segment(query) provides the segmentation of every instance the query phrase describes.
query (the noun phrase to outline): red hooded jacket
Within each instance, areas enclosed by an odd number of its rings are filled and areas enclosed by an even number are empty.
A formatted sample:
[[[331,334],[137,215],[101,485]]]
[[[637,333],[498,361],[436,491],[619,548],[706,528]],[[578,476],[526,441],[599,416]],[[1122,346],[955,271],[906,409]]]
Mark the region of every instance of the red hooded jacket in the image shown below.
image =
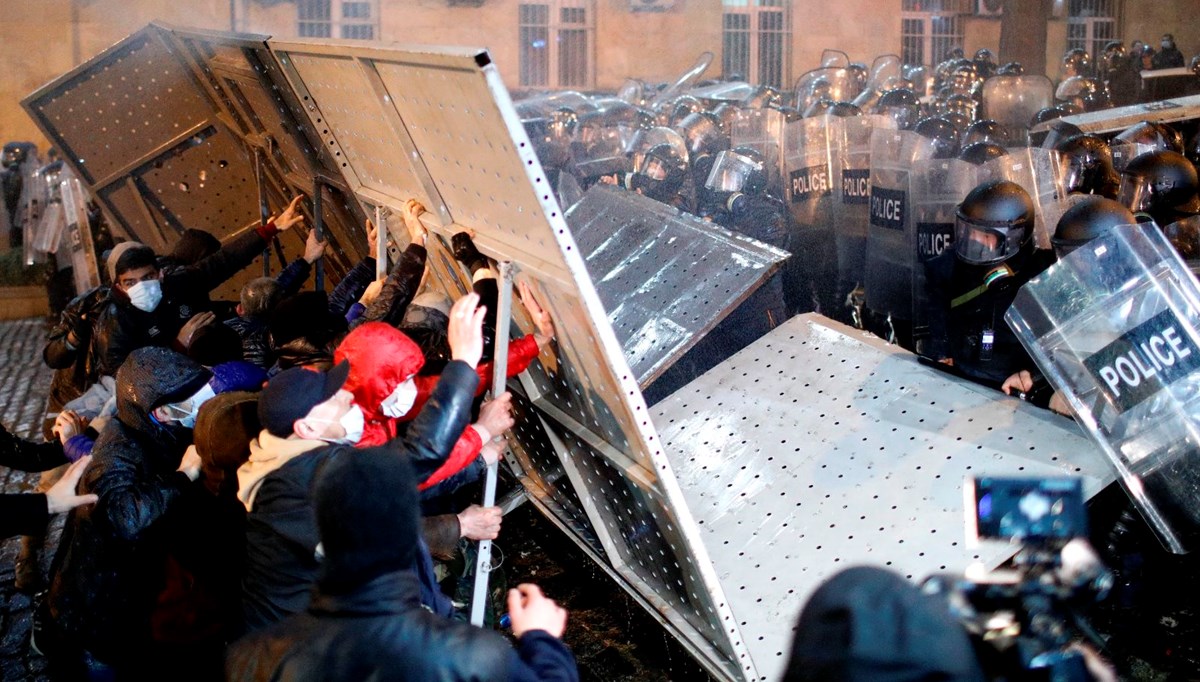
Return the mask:
[[[384,444],[397,435],[397,423],[414,419],[430,396],[440,376],[414,376],[418,392],[415,402],[406,414],[394,420],[381,413],[381,404],[399,384],[416,374],[424,364],[424,358],[418,346],[401,331],[383,322],[369,322],[361,325],[349,333],[335,351],[335,364],[349,359],[351,370],[344,388],[352,393],[365,418],[364,433],[357,446],[366,447]],[[481,451],[482,442],[476,429],[466,428],[444,464],[418,487],[423,490],[452,476],[471,464]],[[538,354],[537,343],[531,335],[510,343],[508,376],[514,376],[527,368]],[[477,395],[482,393],[490,383],[492,363],[482,363],[476,368],[482,380]]]

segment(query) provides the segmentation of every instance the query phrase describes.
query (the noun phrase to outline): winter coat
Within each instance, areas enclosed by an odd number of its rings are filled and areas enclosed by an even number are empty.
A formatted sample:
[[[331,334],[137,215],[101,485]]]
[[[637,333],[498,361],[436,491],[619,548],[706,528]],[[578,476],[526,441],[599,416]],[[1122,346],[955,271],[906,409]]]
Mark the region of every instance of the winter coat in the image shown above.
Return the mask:
[[[317,550],[319,536],[311,494],[312,486],[323,467],[338,456],[353,456],[353,446],[321,443],[320,447],[300,453],[288,453],[273,470],[268,470],[267,453],[252,448],[252,459],[239,470],[240,497],[249,503],[246,539],[247,568],[243,581],[243,607],[248,631],[259,629],[307,608],[320,566]],[[387,446],[411,462],[418,480],[428,478],[448,457],[458,437],[468,424],[473,394],[480,379],[466,363],[451,362],[424,410],[411,426],[406,437],[390,441]],[[296,440],[277,439],[286,444]]]
[[[69,514],[51,573],[54,577],[48,598],[49,611],[62,633],[103,661],[116,664],[137,656],[150,637],[150,618],[162,583],[168,543],[172,538],[170,512],[192,482],[177,469],[191,438],[191,430],[161,425],[149,415],[153,408],[191,396],[212,377],[207,370],[180,354],[159,347],[136,350],[117,373],[117,418],[101,432],[93,450],[93,459],[80,481],[79,492],[99,495],[97,504],[77,508]]]
[[[433,615],[422,608],[415,579],[408,571],[382,575],[346,595],[317,594],[308,610],[231,645],[226,658],[226,679],[230,682],[264,682],[270,680],[364,680],[408,682],[511,681],[573,682],[579,679],[573,656],[562,641],[543,631],[526,632],[514,650],[499,634]]]
[[[146,346],[170,346],[184,323],[203,309],[196,309],[197,292],[203,292],[206,301],[208,292],[217,287],[248,265],[261,254],[266,244],[277,232],[272,223],[265,227],[247,231],[231,240],[216,253],[192,266],[176,268],[164,273],[162,281],[162,300],[153,312],[145,312],[134,307],[125,296],[114,294],[100,314],[92,341],[92,349],[101,375],[113,375],[132,350]]]
[[[381,321],[394,326],[399,326],[408,306],[416,295],[425,269],[427,253],[423,246],[413,243],[403,252],[387,278],[379,295],[353,323],[359,325],[373,321]]]
[[[51,384],[50,395],[50,407],[53,412],[63,405],[76,398],[98,379],[98,367],[91,343],[94,326],[100,314],[109,302],[110,289],[102,285],[75,298],[63,309],[58,321],[49,333],[43,351],[43,359],[47,366],[56,370]],[[77,345],[73,346],[66,339],[72,331],[76,335]]]

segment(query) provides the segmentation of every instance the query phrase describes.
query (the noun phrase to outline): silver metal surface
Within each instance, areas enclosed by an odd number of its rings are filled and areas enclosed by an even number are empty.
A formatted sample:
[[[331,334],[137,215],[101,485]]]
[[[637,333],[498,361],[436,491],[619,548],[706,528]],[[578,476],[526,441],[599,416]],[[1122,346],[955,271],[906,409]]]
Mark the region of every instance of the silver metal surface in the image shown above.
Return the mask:
[[[1136,104],[1067,116],[1057,120],[1041,123],[1031,128],[1032,133],[1048,131],[1054,123],[1061,121],[1079,127],[1083,132],[1095,134],[1119,132],[1141,121],[1172,123],[1197,118],[1200,114],[1200,95],[1194,95],[1153,102]]]
[[[567,219],[612,326],[623,346],[625,357],[643,388],[709,332],[722,318],[761,285],[785,257],[786,253],[632,192],[597,183],[567,214]]]
[[[795,620],[811,592],[823,580],[842,568],[866,563],[888,567],[914,579],[941,571],[961,571],[976,559],[993,566],[1013,551],[1006,546],[965,548],[961,485],[965,475],[1082,475],[1089,496],[1113,479],[1102,457],[1072,422],[921,366],[912,354],[816,315],[797,316],[656,406],[653,413],[689,508],[694,515],[761,679],[779,679],[785,666]]]

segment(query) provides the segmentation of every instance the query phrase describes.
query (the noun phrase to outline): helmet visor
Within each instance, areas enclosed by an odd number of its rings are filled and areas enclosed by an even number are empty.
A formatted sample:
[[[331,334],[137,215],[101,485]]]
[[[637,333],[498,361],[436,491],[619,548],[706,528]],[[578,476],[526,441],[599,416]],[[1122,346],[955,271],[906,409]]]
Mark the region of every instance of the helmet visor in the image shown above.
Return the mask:
[[[1135,158],[1141,154],[1158,150],[1156,146],[1151,144],[1113,140],[1110,144],[1114,167],[1118,172],[1122,170]]]
[[[638,173],[651,179],[661,181],[666,179],[669,175],[671,170],[663,159],[653,155],[648,155],[643,157],[640,166],[637,170]]]
[[[1120,186],[1117,201],[1128,208],[1134,213],[1147,212],[1152,208],[1154,203],[1155,189],[1152,178],[1145,176],[1140,176],[1122,173]]]
[[[756,172],[761,173],[763,169],[762,164],[746,156],[727,150],[719,153],[707,178],[705,185],[709,190],[724,192],[737,192],[742,191],[751,175]]]
[[[1027,226],[1023,224],[985,224],[969,220],[960,214],[956,219],[955,241],[954,246],[959,259],[970,264],[981,265],[998,264],[1018,253],[1027,233]]]

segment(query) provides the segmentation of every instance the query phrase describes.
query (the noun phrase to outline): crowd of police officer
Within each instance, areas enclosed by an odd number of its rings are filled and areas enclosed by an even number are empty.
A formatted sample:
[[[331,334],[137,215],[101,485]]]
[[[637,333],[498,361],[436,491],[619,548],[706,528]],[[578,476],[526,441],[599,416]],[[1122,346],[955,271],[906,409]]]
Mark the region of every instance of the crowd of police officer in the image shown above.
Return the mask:
[[[1057,260],[1121,225],[1161,230],[1188,264],[1200,260],[1199,132],[1195,120],[1167,124],[1145,119],[1116,134],[1091,134],[1072,122],[1071,116],[1135,102],[1144,97],[1140,74],[1145,48],[1112,42],[1095,63],[1086,51],[1072,48],[1063,57],[1060,83],[1025,73],[1019,63],[998,64],[988,49],[966,59],[960,51],[933,69],[905,66],[894,56],[880,57],[869,67],[832,50],[788,92],[731,79],[699,81],[701,67],[663,88],[632,80],[613,97],[568,92],[528,97],[516,106],[563,208],[569,207],[597,182],[621,186],[791,253],[780,272],[675,367],[646,392],[653,403],[795,314],[813,311],[875,333],[916,352],[934,366],[1067,414],[1069,407],[1051,391],[1003,317],[1021,288]],[[1135,603],[1147,545],[1129,538],[1135,517],[1119,492],[1103,496],[1107,557],[1118,568],[1121,604]],[[1169,34],[1158,59],[1145,68],[1183,66]],[[1198,74],[1190,89],[1200,84],[1200,60],[1191,61]]]

